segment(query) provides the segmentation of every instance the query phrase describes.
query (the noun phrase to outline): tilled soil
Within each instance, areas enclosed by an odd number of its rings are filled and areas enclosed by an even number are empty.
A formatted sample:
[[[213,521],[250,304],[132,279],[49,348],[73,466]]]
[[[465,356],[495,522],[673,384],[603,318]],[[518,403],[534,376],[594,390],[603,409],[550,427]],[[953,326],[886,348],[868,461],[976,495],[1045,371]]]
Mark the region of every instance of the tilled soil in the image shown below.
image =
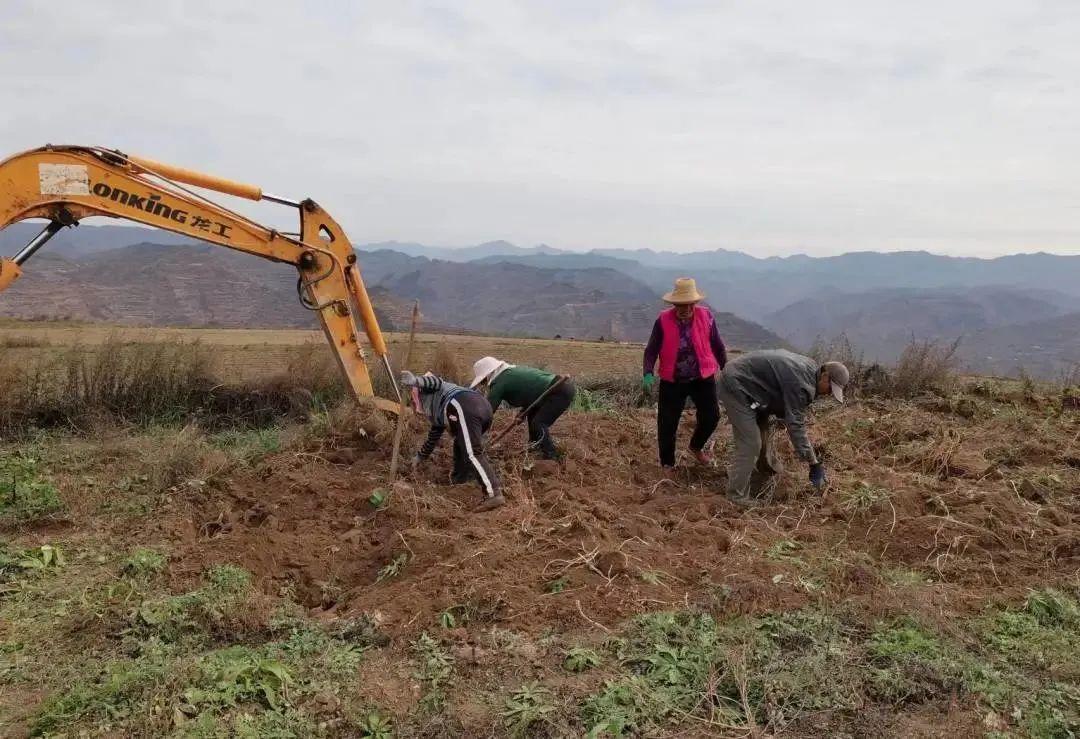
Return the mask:
[[[813,494],[781,431],[777,436],[786,470],[756,508],[740,509],[723,496],[728,428],[717,432],[718,467],[699,467],[686,457],[675,481],[661,481],[656,463],[654,417],[647,410],[620,415],[568,414],[554,428],[566,458],[560,463],[530,460],[523,451],[524,432],[513,434],[492,455],[504,483],[508,504],[490,513],[471,513],[481,493],[475,484],[449,486],[449,439],[418,478],[397,482],[380,511],[368,500],[377,489],[388,490],[389,442],[384,422],[310,450],[277,453],[259,467],[232,476],[217,489],[176,499],[153,528],[173,542],[175,586],[186,587],[208,566],[229,561],[251,570],[268,594],[290,593],[319,617],[369,614],[391,634],[405,635],[429,628],[444,611],[466,616],[472,624],[496,623],[521,632],[608,628],[641,611],[695,607],[730,613],[757,613],[828,601],[876,617],[916,611],[947,624],[949,617],[1022,597],[1028,588],[1070,579],[1080,566],[1080,470],[1069,462],[1080,413],[1041,421],[971,421],[915,403],[868,403],[823,409],[812,432],[828,461],[830,484],[824,495]],[[920,578],[918,589],[888,575],[903,571]],[[1017,449],[1027,443],[1030,453],[1004,458],[995,448]],[[682,448],[694,414],[684,417]]]

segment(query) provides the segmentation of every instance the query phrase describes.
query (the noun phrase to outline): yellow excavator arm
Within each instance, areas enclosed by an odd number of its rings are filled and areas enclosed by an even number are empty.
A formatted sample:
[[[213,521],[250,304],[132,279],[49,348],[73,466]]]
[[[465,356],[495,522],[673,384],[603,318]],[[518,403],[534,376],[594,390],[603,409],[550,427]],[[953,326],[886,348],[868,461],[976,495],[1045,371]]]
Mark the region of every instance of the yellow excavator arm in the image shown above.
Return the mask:
[[[70,146],[50,146],[22,153],[0,162],[0,229],[24,219],[40,218],[49,220],[43,231],[12,258],[0,257],[0,292],[17,280],[27,260],[57,232],[91,215],[123,218],[293,266],[299,271],[298,292],[302,304],[317,314],[354,398],[396,412],[399,404],[375,397],[358,332],[357,316],[375,353],[382,360],[396,393],[400,393],[390,365],[388,350],[359,270],[356,255],[342,228],[310,198],[299,202],[264,193],[260,188],[101,148]],[[210,200],[183,185],[193,186],[256,201],[269,201],[298,209],[300,224],[298,233],[285,234],[261,225]]]

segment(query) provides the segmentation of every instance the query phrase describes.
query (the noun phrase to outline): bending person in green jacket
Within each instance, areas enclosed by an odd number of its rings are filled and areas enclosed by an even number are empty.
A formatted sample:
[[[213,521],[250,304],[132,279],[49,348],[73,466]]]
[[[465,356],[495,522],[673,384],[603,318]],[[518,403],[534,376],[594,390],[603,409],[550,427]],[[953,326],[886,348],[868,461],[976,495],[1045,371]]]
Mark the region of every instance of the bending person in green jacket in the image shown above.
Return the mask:
[[[488,400],[495,411],[504,400],[511,407],[527,409],[557,380],[555,375],[535,368],[513,365],[488,355],[474,363],[474,377],[470,385],[472,389],[486,383]],[[575,394],[575,387],[568,378],[562,385],[551,393],[535,408],[528,414],[528,423],[530,446],[539,450],[544,459],[557,459],[558,455],[549,428],[572,404]]]

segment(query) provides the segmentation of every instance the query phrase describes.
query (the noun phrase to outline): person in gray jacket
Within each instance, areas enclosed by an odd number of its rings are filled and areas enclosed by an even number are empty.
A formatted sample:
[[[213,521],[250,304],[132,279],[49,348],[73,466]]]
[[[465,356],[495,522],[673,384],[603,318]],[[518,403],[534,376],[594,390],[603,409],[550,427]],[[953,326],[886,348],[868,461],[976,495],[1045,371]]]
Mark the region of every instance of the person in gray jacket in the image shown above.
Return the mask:
[[[839,362],[819,363],[808,357],[784,350],[766,350],[747,353],[728,362],[717,385],[717,394],[725,409],[732,428],[735,445],[733,464],[729,470],[727,494],[737,500],[746,501],[755,468],[763,474],[772,474],[779,470],[767,446],[768,417],[775,416],[784,421],[796,452],[810,467],[809,478],[812,485],[819,490],[827,483],[824,466],[818,459],[806,431],[806,411],[816,398],[830,394],[842,403],[844,387],[849,383],[849,371]]]
[[[486,511],[502,506],[505,502],[498,478],[486,456],[483,445],[483,436],[491,427],[493,412],[490,404],[482,394],[450,382],[430,373],[418,377],[407,370],[401,373],[401,384],[411,389],[415,410],[429,420],[431,427],[425,442],[411,460],[414,469],[429,458],[448,427],[454,438],[452,483],[459,484],[475,477],[481,485],[483,497],[475,511]]]

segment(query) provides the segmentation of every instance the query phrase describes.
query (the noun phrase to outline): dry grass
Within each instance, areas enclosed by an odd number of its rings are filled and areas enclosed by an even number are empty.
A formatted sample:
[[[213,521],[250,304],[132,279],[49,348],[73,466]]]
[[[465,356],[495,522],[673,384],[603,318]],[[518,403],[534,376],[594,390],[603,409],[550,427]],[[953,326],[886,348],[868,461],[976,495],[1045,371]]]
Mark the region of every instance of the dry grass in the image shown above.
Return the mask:
[[[49,342],[47,340],[23,335],[10,335],[6,336],[0,336],[0,348],[34,348],[48,346]]]
[[[462,369],[459,354],[446,344],[440,344],[435,351],[430,370],[435,374],[454,383],[467,384],[471,377],[466,376],[467,372]]]
[[[0,431],[12,433],[39,427],[65,426],[77,429],[89,429],[102,419],[140,424],[198,422],[207,428],[265,426],[284,416],[303,417],[314,408],[335,404],[347,395],[330,353],[296,350],[284,370],[258,381],[225,385],[216,380],[216,363],[213,350],[197,342],[166,341],[153,343],[129,343],[115,337],[93,351],[75,346],[41,361],[25,363],[13,357],[0,357],[0,381],[6,390],[0,397]]]
[[[845,335],[841,335],[830,343],[817,339],[808,354],[819,362],[836,361],[844,363],[851,373],[851,390],[858,395],[891,398],[911,398],[924,394],[947,394],[955,388],[959,366],[958,350],[959,340],[949,343],[932,340],[912,340],[904,349],[895,365],[887,366],[867,361],[864,353],[857,349]]]

